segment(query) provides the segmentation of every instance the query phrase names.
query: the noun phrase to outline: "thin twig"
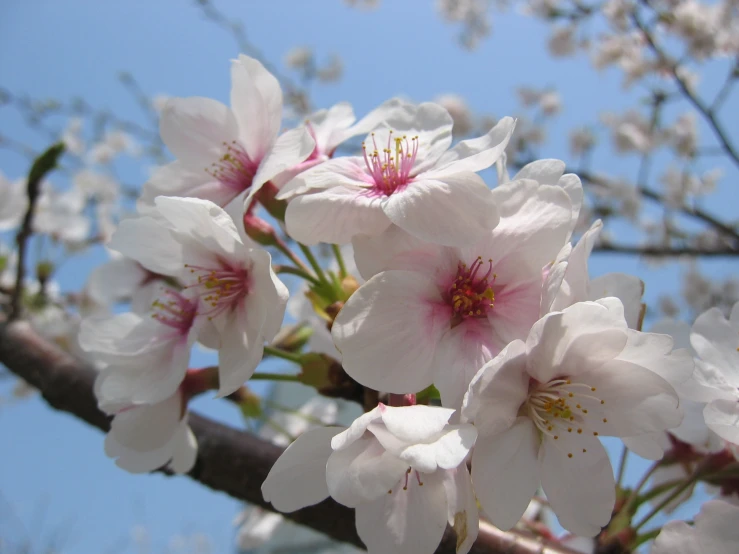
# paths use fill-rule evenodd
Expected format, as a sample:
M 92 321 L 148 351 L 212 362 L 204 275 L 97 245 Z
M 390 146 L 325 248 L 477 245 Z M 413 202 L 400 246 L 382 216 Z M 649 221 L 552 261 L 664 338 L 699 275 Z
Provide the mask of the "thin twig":
M 23 283 L 25 278 L 25 269 L 27 242 L 33 232 L 32 228 L 37 202 L 40 195 L 41 183 L 46 174 L 56 167 L 58 159 L 65 150 L 64 143 L 56 143 L 35 160 L 29 172 L 27 183 L 27 193 L 28 205 L 20 228 L 16 236 L 16 241 L 18 252 L 15 285 L 11 299 L 10 317 L 11 321 L 20 317 L 22 306 Z

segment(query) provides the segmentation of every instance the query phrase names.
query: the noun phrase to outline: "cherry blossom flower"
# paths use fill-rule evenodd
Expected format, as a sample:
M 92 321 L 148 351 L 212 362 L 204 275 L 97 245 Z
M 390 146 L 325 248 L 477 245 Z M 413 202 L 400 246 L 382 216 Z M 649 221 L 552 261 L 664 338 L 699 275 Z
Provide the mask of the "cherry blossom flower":
M 321 501 L 330 495 L 337 501 L 356 510 L 356 523 L 358 534 L 371 554 L 432 553 L 437 548 L 448 522 L 454 526 L 458 535 L 458 553 L 466 554 L 477 536 L 478 512 L 465 461 L 478 433 L 468 424 L 448 425 L 453 410 L 424 406 L 390 407 L 381 405 L 361 416 L 347 429 L 331 427 L 312 430 L 300 436 L 276 462 L 262 486 L 263 497 L 280 511 L 290 512 Z
M 730 554 L 736 551 L 736 546 L 739 542 L 739 527 L 737 523 L 739 519 L 739 506 L 722 500 L 710 500 L 704 504 L 696 517 L 692 526 L 683 521 L 670 521 L 664 526 L 652 545 L 650 554 Z
M 336 318 L 332 331 L 335 344 L 341 352 L 344 368 L 355 380 L 374 389 L 396 393 L 418 392 L 433 383 L 440 390 L 443 406 L 459 408 L 467 386 L 476 372 L 512 340 L 525 337 L 538 317 L 542 282 L 542 268 L 552 260 L 570 235 L 573 212 L 571 198 L 561 186 L 541 185 L 532 179 L 522 179 L 499 186 L 489 193 L 501 215 L 500 223 L 481 240 L 463 248 L 442 247 L 421 241 L 395 227 L 378 237 L 359 237 L 354 241 L 356 262 L 363 277 L 372 277 L 351 296 Z
M 161 298 L 153 303 L 152 312 L 143 316 L 130 312 L 113 316 L 87 318 L 82 323 L 79 339 L 82 349 L 103 367 L 96 381 L 96 393 L 107 402 L 138 404 L 154 404 L 172 396 L 180 386 L 186 374 L 191 349 L 203 324 L 197 317 L 200 308 L 197 298 L 192 294 L 186 295 L 169 288 Z
M 255 191 L 277 174 L 305 160 L 314 149 L 314 141 L 305 128 L 294 129 L 279 135 L 282 118 L 283 94 L 277 79 L 257 60 L 241 54 L 232 64 L 231 108 L 211 99 L 199 97 L 171 99 L 162 111 L 160 123 L 161 138 L 178 160 L 156 170 L 144 187 L 139 203 L 140 209 L 152 208 L 156 197 L 160 195 L 191 197 L 207 199 L 220 206 L 225 206 L 251 189 Z
M 200 299 L 205 308 L 198 311 L 198 316 L 207 320 L 197 339 L 205 345 L 219 350 L 219 395 L 229 394 L 242 385 L 253 373 L 262 357 L 264 341 L 271 341 L 280 329 L 289 292 L 271 268 L 271 257 L 265 250 L 253 247 L 248 239 L 241 235 L 229 214 L 210 201 L 192 198 L 158 197 L 155 202 L 157 219 L 148 216 L 122 222 L 109 246 L 135 260 L 151 272 L 176 277 L 190 294 Z
M 377 129 L 365 140 L 363 157 L 336 158 L 300 174 L 282 190 L 278 198 L 291 198 L 285 219 L 288 232 L 294 239 L 306 244 L 321 242 L 345 244 L 358 234 L 379 235 L 393 223 L 416 237 L 445 245 L 459 245 L 478 239 L 496 224 L 498 218 L 494 203 L 485 184 L 476 172 L 491 166 L 503 152 L 513 130 L 514 120 L 506 117 L 485 136 L 461 142 L 450 150 L 452 120 L 446 109 L 431 103 L 416 105 L 406 103 L 385 120 L 385 129 Z
M 110 429 L 105 439 L 105 452 L 107 456 L 115 459 L 117 465 L 123 469 L 132 473 L 147 473 L 166 466 L 176 473 L 187 473 L 194 466 L 197 453 L 197 441 L 187 422 L 188 417 L 181 392 L 178 392 L 158 403 L 141 405 L 129 405 L 110 403 L 103 403 L 99 406 L 108 413 L 115 414 Z
M 509 530 L 520 518 L 540 483 L 563 528 L 580 536 L 595 536 L 610 519 L 615 499 L 615 482 L 608 456 L 598 436 L 634 436 L 678 426 L 681 420 L 677 394 L 669 383 L 658 374 L 667 368 L 688 377 L 693 367 L 692 359 L 685 351 L 664 355 L 664 342 L 668 337 L 637 332 L 627 328 L 621 303 L 615 297 L 593 302 L 583 302 L 545 316 L 533 326 L 526 341 L 514 340 L 499 355 L 484 366 L 472 381 L 463 406 L 463 420 L 473 422 L 480 433 L 472 458 L 472 476 L 477 497 L 494 525 Z
M 712 308 L 700 315 L 694 323 L 690 337 L 691 343 L 700 358 L 694 376 L 695 386 L 685 393 L 691 395 L 693 400 L 706 403 L 703 413 L 707 427 L 725 440 L 735 445 L 739 445 L 739 302 L 733 306 L 728 321 L 718 308 Z

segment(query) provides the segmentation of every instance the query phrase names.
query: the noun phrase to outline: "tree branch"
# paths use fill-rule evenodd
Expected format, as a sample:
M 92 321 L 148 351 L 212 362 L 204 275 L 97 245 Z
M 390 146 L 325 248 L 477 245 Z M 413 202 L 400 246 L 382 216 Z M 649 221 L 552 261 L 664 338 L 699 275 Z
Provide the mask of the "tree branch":
M 93 388 L 96 372 L 92 367 L 78 360 L 38 335 L 26 321 L 5 324 L 0 322 L 0 362 L 17 375 L 39 390 L 46 401 L 54 408 L 68 412 L 104 431 L 108 431 L 110 418 L 98 410 Z M 224 492 L 237 499 L 274 511 L 262 498 L 261 485 L 283 449 L 247 432 L 237 430 L 191 412 L 189 422 L 199 444 L 197 463 L 188 476 L 215 490 Z M 481 521 L 480 535 L 470 554 L 574 554 L 574 551 L 557 544 L 518 531 L 504 532 Z M 355 529 L 353 511 L 329 499 L 317 505 L 284 515 L 295 522 L 308 526 L 337 540 L 362 546 Z M 456 537 L 449 527 L 435 554 L 453 554 L 456 550 Z
M 639 255 L 664 258 L 671 257 L 689 256 L 694 257 L 730 257 L 739 256 L 739 251 L 731 247 L 727 247 L 714 249 L 709 249 L 697 247 L 677 247 L 646 245 L 642 246 L 634 245 L 623 245 L 606 243 L 595 246 L 593 250 L 594 253 L 612 253 L 634 255 Z

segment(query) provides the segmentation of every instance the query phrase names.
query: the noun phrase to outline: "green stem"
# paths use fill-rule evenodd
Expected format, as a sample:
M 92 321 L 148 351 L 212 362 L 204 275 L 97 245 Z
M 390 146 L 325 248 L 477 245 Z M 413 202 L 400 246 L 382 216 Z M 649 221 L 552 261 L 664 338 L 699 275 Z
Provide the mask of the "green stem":
M 289 247 L 283 240 L 278 237 L 275 246 L 293 262 L 296 266 L 302 270 L 307 274 L 309 273 L 309 268 L 305 264 Z
M 279 374 L 273 373 L 257 372 L 252 375 L 251 380 L 262 380 L 281 381 L 296 382 L 300 382 L 299 376 L 295 375 Z
M 339 267 L 340 273 L 340 277 L 343 279 L 348 275 L 343 257 L 339 246 L 333 243 L 332 248 L 333 252 Z
M 639 482 L 632 491 L 628 499 L 624 504 L 624 509 L 631 510 L 635 509 L 639 505 L 637 502 L 639 493 L 646 484 L 652 475 L 661 465 L 661 461 L 656 461 L 643 476 Z
M 275 273 L 279 274 L 283 273 L 295 275 L 300 277 L 307 281 L 308 281 L 315 285 L 320 285 L 320 282 L 314 277 L 308 273 L 304 270 L 296 267 L 278 264 L 273 266 L 275 271 Z
M 638 536 L 633 540 L 630 546 L 630 550 L 634 551 L 641 545 L 650 540 L 654 539 L 658 536 L 662 529 L 658 528 Z
M 682 484 L 678 487 L 658 504 L 641 520 L 636 524 L 633 527 L 634 532 L 638 532 L 643 526 L 663 509 L 690 487 L 694 485 L 701 475 L 702 467 L 699 466 L 688 479 L 684 480 Z
M 297 353 L 289 352 L 272 346 L 266 345 L 264 348 L 264 354 L 273 356 L 293 362 L 299 365 L 302 365 L 302 355 Z
M 298 243 L 301 250 L 310 264 L 317 276 L 320 281 L 330 286 L 330 284 L 317 260 L 311 251 L 310 248 L 302 244 Z
M 616 484 L 619 489 L 621 488 L 623 480 L 625 474 L 626 462 L 627 464 L 628 451 L 627 447 L 623 444 L 623 449 L 621 454 Z

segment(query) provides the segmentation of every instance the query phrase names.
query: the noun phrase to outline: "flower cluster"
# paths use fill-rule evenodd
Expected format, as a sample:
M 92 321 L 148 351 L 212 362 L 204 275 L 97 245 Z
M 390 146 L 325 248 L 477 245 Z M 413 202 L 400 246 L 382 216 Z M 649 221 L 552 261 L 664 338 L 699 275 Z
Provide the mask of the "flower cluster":
M 197 457 L 197 443 L 188 425 L 187 401 L 204 390 L 215 389 L 219 396 L 239 395 L 267 351 L 302 365 L 299 381 L 338 395 L 320 368 L 339 367 L 345 383 L 380 395 L 350 426 L 302 428 L 263 482 L 264 498 L 286 513 L 331 498 L 356 510 L 357 532 L 371 553 L 434 553 L 448 524 L 457 532 L 457 552 L 468 553 L 477 536 L 481 514 L 501 529 L 514 528 L 540 488 L 563 528 L 577 536 L 594 537 L 611 522 L 618 484 L 600 437 L 618 437 L 632 451 L 652 460 L 664 456 L 666 440 L 685 438 L 683 406 L 698 406 L 719 450 L 739 443 L 737 386 L 739 307 L 727 322 L 715 309 L 699 317 L 691 341 L 699 362 L 668 325 L 643 333 L 642 281 L 619 272 L 590 279 L 587 262 L 603 226 L 598 220 L 575 241 L 582 220 L 583 190 L 579 178 L 556 159 L 533 160 L 509 178 L 504 154 L 517 122 L 506 116 L 482 136 L 452 144 L 453 116 L 439 104 L 390 99 L 357 122 L 350 105 L 343 103 L 314 114 L 298 127 L 282 132 L 282 92 L 276 79 L 257 61 L 242 55 L 232 64 L 231 108 L 205 98 L 170 99 L 161 111 L 161 138 L 178 159 L 154 172 L 138 202 L 138 215 L 122 221 L 107 246 L 119 256 L 93 276 L 91 292 L 135 298 L 129 313 L 89 317 L 82 322 L 80 345 L 101 369 L 95 388 L 100 407 L 114 416 L 105 451 L 129 472 L 145 472 L 167 465 L 175 472 L 189 472 Z M 291 312 L 321 319 L 312 342 L 295 338 L 292 327 L 281 330 L 289 294 L 277 272 L 302 277 L 306 283 Z M 218 367 L 190 369 L 190 352 L 196 343 L 218 352 Z M 318 243 L 332 244 L 338 266 L 324 271 L 309 247 Z M 349 138 L 366 135 L 355 155 L 342 156 Z M 499 178 L 492 190 L 480 174 L 495 165 Z M 357 275 L 344 258 L 351 251 Z M 636 131 L 622 135 L 633 144 Z

